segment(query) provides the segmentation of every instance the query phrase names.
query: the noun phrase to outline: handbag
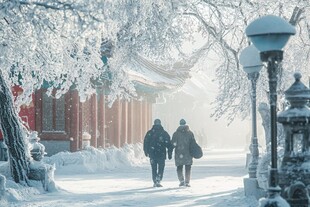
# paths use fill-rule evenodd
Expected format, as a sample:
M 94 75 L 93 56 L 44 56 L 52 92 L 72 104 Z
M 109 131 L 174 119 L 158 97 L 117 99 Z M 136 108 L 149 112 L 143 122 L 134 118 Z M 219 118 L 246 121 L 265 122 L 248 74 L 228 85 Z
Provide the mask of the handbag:
M 198 144 L 194 138 L 192 140 L 191 138 L 190 145 L 190 154 L 193 158 L 198 159 L 199 159 L 203 156 L 203 152 L 201 147 Z

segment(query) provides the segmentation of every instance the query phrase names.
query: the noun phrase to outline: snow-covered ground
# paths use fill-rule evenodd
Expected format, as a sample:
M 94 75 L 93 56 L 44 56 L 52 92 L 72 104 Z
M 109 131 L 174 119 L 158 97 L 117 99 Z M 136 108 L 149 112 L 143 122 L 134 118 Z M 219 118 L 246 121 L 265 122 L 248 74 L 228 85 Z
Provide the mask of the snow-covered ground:
M 5 199 L 0 202 L 0 206 L 21 207 L 103 207 L 137 206 L 140 207 L 165 206 L 169 207 L 176 206 L 204 206 L 225 207 L 229 206 L 234 207 L 253 207 L 258 205 L 257 201 L 253 198 L 245 198 L 243 188 L 243 178 L 247 176 L 247 171 L 245 167 L 245 161 L 246 153 L 242 150 L 204 150 L 204 157 L 198 160 L 194 160 L 194 164 L 192 168 L 192 173 L 191 188 L 179 187 L 176 172 L 176 168 L 173 160 L 166 161 L 166 166 L 161 188 L 153 188 L 151 178 L 151 170 L 148 158 L 144 157 L 141 144 L 129 145 L 121 149 L 112 148 L 107 150 L 98 150 L 93 148 L 75 153 L 61 153 L 45 159 L 46 162 L 55 163 L 57 169 L 55 173 L 55 179 L 58 190 L 54 192 L 43 193 L 35 188 L 25 188 L 14 185 L 13 182 L 7 181 L 7 189 Z

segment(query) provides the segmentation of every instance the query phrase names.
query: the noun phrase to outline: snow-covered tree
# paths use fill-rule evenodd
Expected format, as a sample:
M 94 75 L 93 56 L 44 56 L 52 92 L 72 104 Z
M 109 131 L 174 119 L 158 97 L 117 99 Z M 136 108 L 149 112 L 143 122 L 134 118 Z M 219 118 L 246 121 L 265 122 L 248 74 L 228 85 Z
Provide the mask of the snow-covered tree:
M 93 16 L 84 11 L 87 7 L 80 2 L 75 4 L 50 1 L 1 1 L 0 6 L 0 28 L 1 32 L 0 43 L 0 65 L 1 69 L 0 78 L 0 84 L 1 88 L 0 92 L 1 100 L 0 107 L 1 115 L 0 122 L 5 142 L 8 147 L 10 168 L 13 179 L 19 183 L 28 184 L 27 174 L 29 171 L 29 165 L 30 157 L 25 140 L 27 133 L 20 122 L 17 112 L 20 105 L 31 102 L 31 94 L 42 85 L 43 81 L 50 83 L 51 87 L 50 92 L 54 86 L 60 88 L 58 96 L 67 91 L 74 82 L 82 93 L 80 94 L 90 93 L 92 88 L 89 82 L 84 80 L 90 79 L 97 75 L 102 64 L 95 41 L 87 35 L 88 29 L 94 25 L 92 18 Z M 13 106 L 13 98 L 10 88 L 15 85 L 20 85 L 24 91 L 17 99 Z
M 284 52 L 283 68 L 279 73 L 279 101 L 283 92 L 288 86 L 292 78 L 291 74 L 295 71 L 300 71 L 308 75 L 310 71 L 306 68 L 309 63 L 310 40 L 309 37 L 309 1 L 294 1 L 262 1 L 256 0 L 252 1 L 242 0 L 234 0 L 230 1 L 220 0 L 203 0 L 201 1 L 191 1 L 186 10 L 184 10 L 184 14 L 195 18 L 199 23 L 199 30 L 206 42 L 204 59 L 201 60 L 201 68 L 205 68 L 209 71 L 208 63 L 212 64 L 211 60 L 216 59 L 217 63 L 214 67 L 216 71 L 216 80 L 219 86 L 219 94 L 214 102 L 215 110 L 213 116 L 218 119 L 224 116 L 229 122 L 233 121 L 236 116 L 241 114 L 244 117 L 248 115 L 250 111 L 250 98 L 249 94 L 250 84 L 244 71 L 239 63 L 239 54 L 250 43 L 245 34 L 245 30 L 248 24 L 260 16 L 271 14 L 281 16 L 296 27 L 297 34 L 291 38 Z M 263 69 L 257 84 L 257 98 L 259 102 L 267 102 L 268 81 L 266 69 Z
M 293 83 L 292 74 L 296 71 L 301 71 L 306 77 L 310 74 L 308 67 L 310 61 L 309 56 L 310 49 L 309 45 L 310 41 L 309 30 L 309 9 L 310 3 L 306 1 L 259 1 L 236 0 L 230 1 L 203 0 L 194 2 L 185 12 L 185 15 L 194 16 L 200 23 L 202 33 L 208 43 L 206 49 L 204 64 L 208 64 L 208 61 L 215 58 L 219 62 L 216 66 L 216 80 L 219 84 L 219 94 L 214 102 L 215 110 L 213 115 L 217 120 L 225 115 L 229 122 L 232 122 L 237 115 L 248 116 L 251 108 L 250 97 L 250 84 L 244 71 L 239 63 L 239 54 L 250 43 L 245 34 L 245 30 L 248 24 L 259 17 L 271 14 L 281 16 L 296 27 L 297 32 L 295 36 L 291 37 L 288 44 L 284 50 L 284 59 L 279 69 L 278 78 L 278 96 L 279 110 L 283 110 L 284 102 L 283 92 Z M 260 161 L 258 168 L 258 178 L 262 186 L 266 184 L 267 172 L 268 166 L 270 162 L 270 152 L 269 147 L 270 135 L 268 131 L 265 133 L 267 141 L 267 152 Z M 261 72 L 257 87 L 257 98 L 261 105 L 268 102 L 268 79 L 265 67 Z M 283 135 L 281 135 L 281 125 L 278 128 L 279 157 L 281 157 L 281 150 L 283 146 Z M 265 129 L 269 129 L 268 117 L 263 122 Z M 264 114 L 260 114 L 265 118 Z
M 126 68 L 134 55 L 141 55 L 153 60 L 169 62 L 177 57 L 171 51 L 180 51 L 183 39 L 190 36 L 192 27 L 178 9 L 182 1 L 171 1 L 160 0 L 155 2 L 144 0 L 117 1 L 111 0 L 69 0 L 65 1 L 43 0 L 0 0 L 0 95 L 1 99 L 0 106 L 0 120 L 5 142 L 8 146 L 10 167 L 13 178 L 16 182 L 28 185 L 29 164 L 30 158 L 25 139 L 27 132 L 23 127 L 17 113 L 19 105 L 31 102 L 31 94 L 41 87 L 43 83 L 49 86 L 47 91 L 48 95 L 52 95 L 52 91 L 56 89 L 55 97 L 58 98 L 72 88 L 78 90 L 81 101 L 86 100 L 89 95 L 95 92 L 94 80 L 99 81 L 102 74 L 108 69 L 112 76 L 110 100 L 113 101 L 117 97 L 128 96 L 135 93 L 133 85 L 126 76 Z M 108 64 L 103 65 L 100 47 L 106 39 L 113 45 L 113 56 L 109 58 Z M 10 89 L 13 85 L 18 85 L 24 90 L 14 102 Z

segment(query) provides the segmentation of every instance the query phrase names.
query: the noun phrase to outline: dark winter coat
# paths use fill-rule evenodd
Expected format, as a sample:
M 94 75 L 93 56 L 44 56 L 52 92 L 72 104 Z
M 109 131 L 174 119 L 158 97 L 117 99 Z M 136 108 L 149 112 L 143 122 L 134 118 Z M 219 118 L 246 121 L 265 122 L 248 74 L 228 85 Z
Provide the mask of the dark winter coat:
M 193 161 L 193 159 L 191 155 L 190 154 L 190 147 L 189 149 L 191 139 L 195 139 L 194 136 L 194 134 L 190 130 L 188 125 L 182 125 L 180 126 L 179 126 L 174 134 L 173 133 L 172 139 L 172 143 L 175 149 L 175 164 L 176 166 L 185 165 L 192 165 Z
M 172 157 L 172 152 L 173 148 L 171 143 L 170 136 L 163 128 L 161 125 L 153 125 L 152 129 L 147 132 L 144 139 L 144 151 L 145 155 L 150 157 L 150 159 L 160 160 L 161 159 L 166 159 L 167 150 L 168 148 L 168 156 Z

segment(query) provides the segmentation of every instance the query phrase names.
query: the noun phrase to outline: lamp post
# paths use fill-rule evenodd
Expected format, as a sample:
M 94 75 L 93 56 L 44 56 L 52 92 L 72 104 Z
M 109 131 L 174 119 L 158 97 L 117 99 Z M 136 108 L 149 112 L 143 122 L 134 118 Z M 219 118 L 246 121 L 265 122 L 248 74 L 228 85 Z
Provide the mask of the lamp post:
M 256 109 L 256 84 L 259 76 L 259 72 L 263 66 L 263 65 L 260 59 L 259 52 L 255 47 L 254 45 L 250 45 L 242 50 L 242 51 L 239 58 L 240 63 L 243 67 L 244 70 L 247 74 L 248 78 L 251 82 L 251 96 L 252 118 L 252 126 L 251 147 L 250 145 L 251 153 L 251 162 L 250 162 L 248 170 L 249 174 L 249 178 L 256 178 L 257 168 L 259 156 L 258 144 L 257 133 Z
M 269 176 L 269 180 L 268 197 L 267 201 L 262 204 L 264 206 L 271 206 L 275 207 L 281 205 L 275 197 L 280 197 L 279 193 L 281 189 L 278 185 L 277 158 L 277 125 L 276 121 L 277 117 L 277 77 L 279 65 L 283 58 L 283 53 L 282 49 L 286 44 L 290 36 L 295 34 L 295 28 L 283 19 L 279 17 L 272 15 L 268 15 L 259 18 L 250 23 L 246 29 L 246 34 L 254 45 L 260 52 L 260 56 L 262 61 L 267 63 L 267 68 L 269 83 L 270 120 L 271 150 L 271 167 Z

